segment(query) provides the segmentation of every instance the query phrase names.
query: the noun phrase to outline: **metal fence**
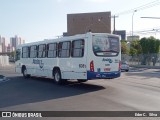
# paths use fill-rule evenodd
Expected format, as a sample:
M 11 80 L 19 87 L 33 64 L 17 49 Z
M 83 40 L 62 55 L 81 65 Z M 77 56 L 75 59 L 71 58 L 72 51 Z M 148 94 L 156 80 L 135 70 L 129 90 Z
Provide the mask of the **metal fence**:
M 130 56 L 125 54 L 122 54 L 122 61 L 129 61 L 127 62 L 131 65 L 139 65 L 154 66 L 160 66 L 160 54 L 154 53 L 150 54 L 142 54 Z

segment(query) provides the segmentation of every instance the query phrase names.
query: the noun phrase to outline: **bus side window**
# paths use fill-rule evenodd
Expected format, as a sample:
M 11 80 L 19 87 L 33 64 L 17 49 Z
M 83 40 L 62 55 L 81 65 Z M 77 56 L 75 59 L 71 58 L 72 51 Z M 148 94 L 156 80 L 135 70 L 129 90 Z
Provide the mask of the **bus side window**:
M 72 57 L 83 57 L 84 55 L 84 40 L 76 40 L 72 41 Z
M 37 47 L 38 46 L 34 45 L 30 47 L 30 58 L 36 58 L 37 56 Z
M 58 45 L 58 57 L 61 57 L 62 47 L 62 43 L 61 41 Z
M 46 56 L 46 45 L 44 44 L 42 44 L 38 46 L 38 58 L 45 58 Z
M 71 44 L 71 42 L 70 41 L 66 41 L 64 42 L 60 42 L 58 46 L 58 57 L 65 58 L 71 57 L 70 56 L 71 46 L 70 48 Z
M 56 58 L 57 56 L 57 43 L 51 43 L 47 45 L 47 57 L 50 58 Z
M 27 46 L 23 47 L 22 48 L 22 58 L 28 58 L 29 56 L 29 47 Z

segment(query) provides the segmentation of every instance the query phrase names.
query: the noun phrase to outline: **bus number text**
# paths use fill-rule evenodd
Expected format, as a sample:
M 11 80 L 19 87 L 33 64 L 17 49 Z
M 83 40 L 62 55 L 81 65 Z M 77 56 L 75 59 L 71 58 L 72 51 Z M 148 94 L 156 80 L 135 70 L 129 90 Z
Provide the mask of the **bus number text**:
M 79 64 L 79 68 L 86 68 L 86 65 L 84 64 Z

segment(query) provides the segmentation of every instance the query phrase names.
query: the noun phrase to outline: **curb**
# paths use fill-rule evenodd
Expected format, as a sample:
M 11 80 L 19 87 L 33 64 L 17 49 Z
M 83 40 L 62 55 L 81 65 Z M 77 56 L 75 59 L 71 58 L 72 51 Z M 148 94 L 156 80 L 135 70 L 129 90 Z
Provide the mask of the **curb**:
M 141 68 L 154 69 L 160 69 L 160 66 L 153 66 L 141 65 L 130 65 L 130 67 Z

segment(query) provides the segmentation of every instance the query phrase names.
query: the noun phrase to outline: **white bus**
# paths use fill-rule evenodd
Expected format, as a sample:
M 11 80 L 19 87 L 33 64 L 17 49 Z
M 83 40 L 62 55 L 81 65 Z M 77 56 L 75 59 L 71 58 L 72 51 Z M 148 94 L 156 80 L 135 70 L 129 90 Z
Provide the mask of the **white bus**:
M 121 59 L 121 45 L 119 36 L 111 34 L 103 33 L 94 33 L 88 32 L 88 33 L 54 39 L 47 40 L 31 43 L 24 44 L 17 47 L 16 52 L 16 66 L 15 70 L 19 73 L 22 73 L 25 78 L 27 78 L 30 76 L 35 76 L 42 77 L 53 78 L 55 82 L 59 84 L 67 80 L 72 79 L 72 80 L 76 79 L 80 82 L 84 82 L 88 80 L 97 79 L 102 79 L 115 78 L 120 77 L 121 71 L 120 67 Z

